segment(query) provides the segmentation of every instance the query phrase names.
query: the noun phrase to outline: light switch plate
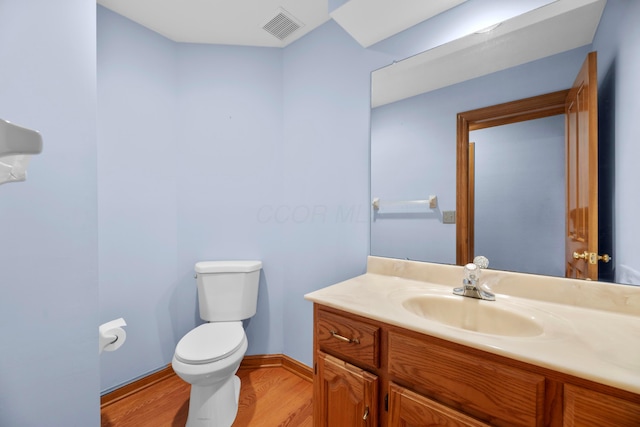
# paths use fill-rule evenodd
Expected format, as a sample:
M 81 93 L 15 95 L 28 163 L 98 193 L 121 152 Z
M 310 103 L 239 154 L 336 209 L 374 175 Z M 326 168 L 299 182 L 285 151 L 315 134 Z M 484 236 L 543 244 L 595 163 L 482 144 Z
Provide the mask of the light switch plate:
M 454 211 L 443 211 L 443 223 L 446 224 L 455 224 L 456 220 L 456 212 Z

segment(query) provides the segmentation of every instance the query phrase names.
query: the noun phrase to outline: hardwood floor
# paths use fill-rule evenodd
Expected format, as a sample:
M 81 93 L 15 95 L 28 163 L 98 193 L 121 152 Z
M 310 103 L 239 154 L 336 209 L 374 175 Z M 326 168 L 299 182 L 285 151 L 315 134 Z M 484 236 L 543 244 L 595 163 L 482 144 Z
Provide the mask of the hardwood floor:
M 238 371 L 245 376 L 240 375 L 243 385 L 241 392 L 238 416 L 233 425 L 234 427 L 255 426 L 269 426 L 312 427 L 312 382 L 303 379 L 282 368 L 262 368 L 255 370 L 244 370 Z
M 312 382 L 283 367 L 263 367 L 259 368 L 241 368 L 237 374 L 242 382 L 238 414 L 232 427 L 310 427 L 312 423 Z M 148 387 L 114 402 L 103 405 L 101 412 L 101 427 L 184 427 L 187 419 L 190 386 L 174 374 Z

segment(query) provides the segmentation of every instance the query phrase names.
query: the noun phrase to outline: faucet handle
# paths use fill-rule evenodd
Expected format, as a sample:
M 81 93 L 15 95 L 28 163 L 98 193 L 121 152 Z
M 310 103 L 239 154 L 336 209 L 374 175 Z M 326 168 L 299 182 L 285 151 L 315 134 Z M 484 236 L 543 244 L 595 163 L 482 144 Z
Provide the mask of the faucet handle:
M 489 260 L 484 256 L 476 256 L 473 260 L 473 264 L 477 265 L 478 267 L 482 269 L 486 269 L 487 268 L 489 264 Z
M 467 263 L 464 268 L 464 272 L 466 284 L 471 284 L 475 285 L 479 279 L 480 275 L 480 269 L 476 264 L 472 263 Z

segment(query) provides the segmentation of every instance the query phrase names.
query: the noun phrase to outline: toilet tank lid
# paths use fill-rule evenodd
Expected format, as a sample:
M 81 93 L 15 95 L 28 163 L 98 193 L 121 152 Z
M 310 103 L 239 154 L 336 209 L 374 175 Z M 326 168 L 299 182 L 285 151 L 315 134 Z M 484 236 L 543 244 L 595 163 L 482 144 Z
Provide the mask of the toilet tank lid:
M 196 273 L 219 273 L 252 272 L 261 269 L 262 265 L 261 261 L 204 261 L 195 263 L 195 269 Z

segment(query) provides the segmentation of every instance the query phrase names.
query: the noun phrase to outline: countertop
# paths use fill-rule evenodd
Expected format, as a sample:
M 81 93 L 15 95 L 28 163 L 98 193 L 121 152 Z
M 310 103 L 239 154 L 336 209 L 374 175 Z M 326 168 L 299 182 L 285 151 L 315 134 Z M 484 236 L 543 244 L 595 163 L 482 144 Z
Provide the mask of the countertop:
M 493 353 L 640 394 L 640 288 L 636 287 L 494 271 L 486 276 L 496 295 L 495 302 L 474 300 L 481 304 L 506 304 L 534 317 L 545 329 L 541 335 L 526 337 L 501 336 L 469 331 L 449 326 L 414 314 L 404 308 L 402 302 L 408 298 L 421 295 L 451 295 L 453 286 L 461 286 L 462 267 L 370 257 L 365 274 L 305 295 L 307 300 L 379 321 Z M 556 298 L 547 294 L 549 289 L 556 289 Z M 580 292 L 581 296 L 577 297 L 571 292 Z M 528 299 L 519 295 L 526 294 Z

